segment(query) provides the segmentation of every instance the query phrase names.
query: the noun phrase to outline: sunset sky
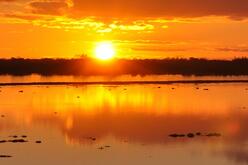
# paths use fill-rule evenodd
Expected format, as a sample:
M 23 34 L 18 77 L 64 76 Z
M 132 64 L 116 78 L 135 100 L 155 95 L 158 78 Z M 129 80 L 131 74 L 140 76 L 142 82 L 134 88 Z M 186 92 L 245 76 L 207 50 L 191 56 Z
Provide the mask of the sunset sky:
M 42 58 L 46 57 L 53 58 L 73 58 L 83 54 L 94 56 L 95 48 L 98 42 L 107 41 L 112 43 L 116 52 L 116 56 L 120 58 L 156 58 L 179 57 L 203 57 L 213 59 L 231 59 L 235 57 L 248 57 L 248 0 L 0 0 L 0 58 L 20 57 L 29 58 Z

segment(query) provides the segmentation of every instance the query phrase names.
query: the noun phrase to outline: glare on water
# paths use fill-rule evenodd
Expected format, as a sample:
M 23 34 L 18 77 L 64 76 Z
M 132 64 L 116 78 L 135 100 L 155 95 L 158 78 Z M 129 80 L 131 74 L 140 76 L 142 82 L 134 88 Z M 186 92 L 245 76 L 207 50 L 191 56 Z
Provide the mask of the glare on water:
M 247 163 L 248 150 L 246 146 L 248 137 L 247 131 L 248 127 L 248 105 L 247 101 L 248 97 L 247 84 L 233 84 L 182 84 L 160 85 L 86 85 L 72 86 L 68 85 L 56 86 L 7 86 L 1 87 L 0 100 L 0 115 L 4 115 L 0 119 L 0 140 L 8 140 L 10 135 L 26 135 L 28 142 L 22 144 L 0 143 L 0 153 L 14 156 L 7 159 L 0 159 L 0 164 L 25 164 L 25 162 L 40 164 L 53 163 L 66 164 L 70 163 L 75 164 L 99 164 L 103 161 L 112 164 L 180 164 L 184 163 L 197 164 L 237 164 Z M 174 138 L 167 136 L 174 133 L 185 134 L 198 132 L 204 135 L 211 133 L 220 133 L 221 137 L 214 137 L 200 136 L 192 138 L 185 137 L 181 138 Z M 41 144 L 34 143 L 39 139 Z

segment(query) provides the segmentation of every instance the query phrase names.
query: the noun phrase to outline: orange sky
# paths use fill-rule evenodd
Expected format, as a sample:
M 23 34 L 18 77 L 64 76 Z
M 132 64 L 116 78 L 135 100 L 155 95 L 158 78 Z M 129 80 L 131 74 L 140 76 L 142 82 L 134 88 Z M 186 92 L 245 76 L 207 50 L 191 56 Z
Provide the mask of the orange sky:
M 118 57 L 125 58 L 155 58 L 178 57 L 204 57 L 214 59 L 221 58 L 230 59 L 236 57 L 248 57 L 248 0 L 131 0 L 42 0 L 0 0 L 0 58 L 20 57 L 31 58 L 55 57 L 68 58 L 77 57 L 81 54 L 94 55 L 95 44 L 101 41 L 111 41 L 116 49 Z

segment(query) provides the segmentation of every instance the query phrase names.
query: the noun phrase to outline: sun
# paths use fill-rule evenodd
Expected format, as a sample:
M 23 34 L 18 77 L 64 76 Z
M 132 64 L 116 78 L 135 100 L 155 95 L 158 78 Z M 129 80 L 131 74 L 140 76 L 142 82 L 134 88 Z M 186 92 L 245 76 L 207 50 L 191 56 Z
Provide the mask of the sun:
M 114 57 L 115 53 L 114 47 L 113 46 L 111 42 L 100 42 L 102 43 L 98 43 L 96 46 L 95 50 L 95 54 L 96 58 L 100 59 L 101 60 L 108 60 Z

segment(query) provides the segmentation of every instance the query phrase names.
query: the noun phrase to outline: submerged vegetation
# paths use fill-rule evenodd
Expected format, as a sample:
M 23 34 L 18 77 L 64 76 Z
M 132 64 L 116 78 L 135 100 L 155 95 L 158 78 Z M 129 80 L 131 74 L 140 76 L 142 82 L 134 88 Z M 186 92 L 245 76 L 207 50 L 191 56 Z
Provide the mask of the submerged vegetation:
M 248 58 L 241 58 L 230 60 L 213 60 L 193 58 L 185 59 L 174 58 L 160 59 L 115 59 L 107 61 L 102 61 L 90 58 L 86 58 L 74 59 L 28 59 L 18 58 L 4 59 L 0 59 L 0 75 L 28 75 L 32 74 L 49 75 L 112 75 L 129 74 L 133 75 L 164 74 L 171 74 L 194 75 L 248 75 Z

